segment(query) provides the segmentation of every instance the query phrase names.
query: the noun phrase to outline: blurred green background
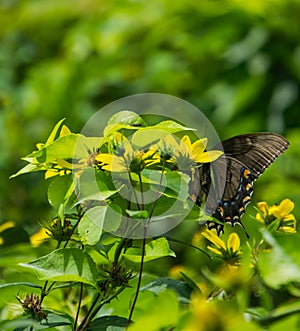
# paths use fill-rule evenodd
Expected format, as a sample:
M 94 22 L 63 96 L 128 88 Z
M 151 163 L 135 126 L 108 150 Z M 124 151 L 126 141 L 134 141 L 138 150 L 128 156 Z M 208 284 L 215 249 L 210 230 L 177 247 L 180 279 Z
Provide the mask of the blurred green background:
M 287 197 L 294 201 L 296 219 L 300 214 L 300 113 L 299 83 L 300 79 L 300 0 L 253 0 L 248 2 L 236 0 L 139 1 L 73 0 L 0 0 L 0 132 L 1 138 L 0 171 L 0 224 L 11 219 L 31 233 L 37 229 L 37 221 L 50 216 L 46 193 L 47 182 L 43 182 L 43 174 L 29 174 L 11 180 L 7 178 L 25 164 L 19 159 L 35 149 L 35 143 L 44 142 L 54 125 L 62 118 L 67 117 L 66 123 L 73 132 L 79 132 L 85 123 L 98 109 L 119 98 L 138 93 L 156 92 L 170 94 L 186 100 L 202 110 L 211 121 L 223 140 L 237 134 L 267 130 L 283 134 L 291 141 L 291 147 L 259 180 L 255 186 L 254 201 L 265 200 L 271 204 Z M 19 232 L 13 240 L 21 241 L 22 237 Z

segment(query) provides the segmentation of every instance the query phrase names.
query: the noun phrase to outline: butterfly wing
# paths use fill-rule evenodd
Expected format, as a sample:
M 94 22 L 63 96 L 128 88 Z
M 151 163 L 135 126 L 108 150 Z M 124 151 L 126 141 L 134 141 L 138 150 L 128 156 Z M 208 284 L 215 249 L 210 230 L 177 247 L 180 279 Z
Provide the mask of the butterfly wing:
M 205 210 L 221 223 L 209 221 L 207 224 L 210 229 L 215 228 L 218 233 L 223 232 L 223 223 L 229 223 L 233 226 L 237 224 L 243 225 L 240 219 L 245 210 L 247 204 L 251 201 L 251 197 L 253 190 L 253 182 L 272 164 L 274 160 L 288 148 L 289 144 L 285 138 L 275 133 L 264 132 L 236 136 L 228 139 L 213 148 L 223 150 L 225 154 L 212 163 L 203 165 L 200 169 L 200 187 L 198 203 L 202 201 L 205 195 L 207 197 Z

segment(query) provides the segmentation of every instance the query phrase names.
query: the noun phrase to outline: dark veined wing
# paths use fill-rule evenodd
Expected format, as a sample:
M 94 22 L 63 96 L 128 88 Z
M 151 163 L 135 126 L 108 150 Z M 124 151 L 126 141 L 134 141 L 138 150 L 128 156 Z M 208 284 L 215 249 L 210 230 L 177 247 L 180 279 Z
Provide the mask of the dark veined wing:
M 200 182 L 200 189 L 197 203 L 200 204 L 206 196 L 205 208 L 207 212 L 221 222 L 219 223 L 210 221 L 206 223 L 210 229 L 215 228 L 219 234 L 223 231 L 223 223 L 229 223 L 233 226 L 237 224 L 243 226 L 240 219 L 245 210 L 247 204 L 251 201 L 251 197 L 253 190 L 253 182 L 272 164 L 274 160 L 288 148 L 289 144 L 285 138 L 275 133 L 264 132 L 262 133 L 244 134 L 230 138 L 217 145 L 212 149 L 219 149 L 224 151 L 224 155 L 210 164 L 203 164 L 199 170 Z

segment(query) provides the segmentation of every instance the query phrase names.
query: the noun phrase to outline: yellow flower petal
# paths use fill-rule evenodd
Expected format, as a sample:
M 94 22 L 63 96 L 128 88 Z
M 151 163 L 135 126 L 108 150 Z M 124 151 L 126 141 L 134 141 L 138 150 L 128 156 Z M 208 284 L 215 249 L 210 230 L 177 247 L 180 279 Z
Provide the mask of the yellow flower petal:
M 193 143 L 191 147 L 191 151 L 193 156 L 198 156 L 196 155 L 202 154 L 205 149 L 206 148 L 208 139 L 206 138 L 202 138 L 204 139 L 200 139 Z
M 296 222 L 295 216 L 292 214 L 288 214 L 290 215 L 285 216 L 283 220 L 284 222 L 289 221 L 295 221 Z
M 180 147 L 181 148 L 183 149 L 181 150 L 186 150 L 190 151 L 192 149 L 192 145 L 190 139 L 186 134 L 181 140 Z
M 295 228 L 287 226 L 280 226 L 278 230 L 281 232 L 288 233 L 296 233 L 296 232 Z
M 228 248 L 233 250 L 231 251 L 233 252 L 237 252 L 239 249 L 240 245 L 240 241 L 239 236 L 235 233 L 231 233 L 229 236 L 227 243 Z
M 111 154 L 102 153 L 98 155 L 97 155 L 95 159 L 99 162 L 103 163 L 104 165 L 101 167 L 105 170 L 116 172 L 127 172 L 128 170 L 128 168 L 126 166 L 125 161 L 123 157 L 119 157 L 115 155 Z
M 99 154 L 95 157 L 96 161 L 103 163 L 110 164 L 112 163 L 112 159 L 117 156 L 111 154 L 110 154 L 103 153 Z
M 264 222 L 264 220 L 260 213 L 257 213 L 255 218 L 257 218 L 255 219 L 261 222 Z
M 289 199 L 285 199 L 280 203 L 279 208 L 281 211 L 282 215 L 287 215 L 292 211 L 294 207 L 294 203 L 290 200 Z
M 222 151 L 213 150 L 211 151 L 205 152 L 200 154 L 195 157 L 195 161 L 198 163 L 209 163 L 213 161 L 214 161 L 220 157 L 223 153 Z
M 260 209 L 261 212 L 265 215 L 267 214 L 268 206 L 266 202 L 258 202 L 257 204 L 259 209 Z
M 37 232 L 33 234 L 30 238 L 30 242 L 33 247 L 37 247 L 43 243 L 45 239 L 49 239 L 49 235 L 47 233 L 45 228 L 42 228 Z
M 207 246 L 208 249 L 216 254 L 221 255 L 222 255 L 222 252 L 217 249 L 210 246 Z
M 215 234 L 211 231 L 207 229 L 205 229 L 202 233 L 203 236 L 212 243 L 216 246 L 225 250 L 226 250 L 226 246 L 224 242 Z
M 281 212 L 279 206 L 275 205 L 268 208 L 268 214 L 271 215 L 272 215 L 277 218 L 282 218 L 281 216 Z
M 6 230 L 15 226 L 15 223 L 12 221 L 8 221 L 6 222 L 1 224 L 0 227 L 0 232 L 2 232 Z
M 55 176 L 59 175 L 59 171 L 55 170 L 47 170 L 45 173 L 45 179 L 48 179 Z

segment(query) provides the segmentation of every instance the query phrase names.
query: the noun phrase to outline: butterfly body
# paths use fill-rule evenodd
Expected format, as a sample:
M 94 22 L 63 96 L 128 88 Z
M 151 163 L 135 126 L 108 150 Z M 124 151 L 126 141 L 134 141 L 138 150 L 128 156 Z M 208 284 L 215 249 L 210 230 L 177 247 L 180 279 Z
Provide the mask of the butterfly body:
M 208 221 L 207 225 L 209 229 L 215 229 L 219 235 L 223 230 L 224 224 L 228 223 L 234 226 L 238 224 L 244 227 L 241 221 L 241 217 L 245 210 L 247 205 L 251 202 L 251 198 L 253 191 L 253 182 L 272 164 L 274 160 L 288 148 L 289 144 L 285 138 L 275 133 L 264 132 L 262 133 L 244 134 L 227 139 L 213 148 L 223 150 L 224 154 L 217 160 L 209 164 L 205 164 L 199 168 L 200 187 L 198 197 L 196 202 L 199 206 L 206 198 L 205 206 L 206 212 L 218 221 Z

